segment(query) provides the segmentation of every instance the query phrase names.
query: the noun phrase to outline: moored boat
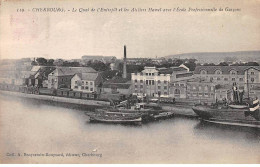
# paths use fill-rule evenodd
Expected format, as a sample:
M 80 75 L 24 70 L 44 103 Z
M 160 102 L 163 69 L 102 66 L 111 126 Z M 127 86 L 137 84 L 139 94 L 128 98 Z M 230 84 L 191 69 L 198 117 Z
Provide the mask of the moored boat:
M 234 101 L 230 102 L 230 104 L 226 103 L 228 102 L 220 103 L 216 102 L 216 103 L 210 105 L 206 104 L 199 104 L 192 107 L 193 111 L 204 121 L 214 123 L 229 125 L 243 126 L 260 128 L 260 120 L 259 99 L 257 98 L 254 99 L 249 97 L 245 99 L 243 99 L 243 93 L 239 93 L 236 88 L 233 88 L 233 97 Z M 233 86 L 236 87 L 235 83 Z
M 174 113 L 172 112 L 162 112 L 158 114 L 153 116 L 155 120 L 162 119 L 172 118 L 174 115 Z
M 85 113 L 90 117 L 90 121 L 93 122 L 113 123 L 118 123 L 122 124 L 127 123 L 140 123 L 142 120 L 141 115 L 139 114 L 124 113 L 118 112 L 109 112 L 105 110 L 98 110 L 97 112 L 93 113 Z

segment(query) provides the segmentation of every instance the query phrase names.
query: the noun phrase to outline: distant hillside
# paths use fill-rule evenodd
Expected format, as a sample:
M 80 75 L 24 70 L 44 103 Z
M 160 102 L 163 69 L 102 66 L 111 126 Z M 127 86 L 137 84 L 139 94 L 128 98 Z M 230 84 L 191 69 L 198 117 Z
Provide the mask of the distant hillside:
M 165 56 L 166 59 L 173 58 L 193 58 L 197 59 L 199 63 L 219 63 L 225 61 L 244 61 L 246 62 L 251 61 L 255 61 L 260 62 L 260 51 L 239 51 L 237 52 L 208 52 L 192 53 L 188 53 L 180 54 Z

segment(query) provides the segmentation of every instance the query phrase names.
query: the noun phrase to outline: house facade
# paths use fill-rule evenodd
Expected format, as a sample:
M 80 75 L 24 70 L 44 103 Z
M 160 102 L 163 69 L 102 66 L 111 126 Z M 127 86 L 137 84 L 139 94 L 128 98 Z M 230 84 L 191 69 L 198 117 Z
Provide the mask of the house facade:
M 245 84 L 250 83 L 250 85 L 260 84 L 259 83 L 259 78 L 260 72 L 259 74 L 260 67 L 258 66 L 197 66 L 195 69 L 194 74 L 195 76 L 208 81 L 213 82 L 213 83 L 222 85 L 236 83 L 241 89 L 245 87 Z M 248 79 L 247 81 L 247 77 L 248 75 Z
M 90 93 L 94 92 L 99 93 L 101 92 L 101 88 L 102 78 L 100 74 L 98 73 L 78 73 L 74 75 L 71 80 L 71 89 L 74 91 L 79 91 L 83 92 Z
M 136 94 L 143 94 L 154 97 L 164 96 L 167 97 L 174 97 L 175 95 L 174 91 L 176 90 L 171 86 L 175 85 L 172 83 L 175 82 L 187 77 L 193 76 L 192 72 L 189 72 L 189 69 L 185 67 L 186 68 L 182 67 L 178 67 L 166 68 L 146 67 L 144 69 L 141 73 L 132 73 L 132 92 Z
M 50 89 L 67 88 L 71 88 L 71 80 L 74 75 L 78 73 L 94 73 L 96 72 L 93 68 L 89 67 L 57 67 L 55 70 L 48 75 L 48 88 Z

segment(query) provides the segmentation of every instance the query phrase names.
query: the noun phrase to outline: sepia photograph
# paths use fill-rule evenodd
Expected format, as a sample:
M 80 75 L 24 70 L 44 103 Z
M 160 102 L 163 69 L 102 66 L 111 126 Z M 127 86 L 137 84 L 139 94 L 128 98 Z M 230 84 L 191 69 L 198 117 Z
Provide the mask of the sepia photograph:
M 206 0 L 163 0 L 113 0 L 109 1 L 103 0 L 0 0 L 0 164 L 260 164 L 260 110 L 259 106 L 260 90 L 260 0 L 220 0 L 216 1 Z

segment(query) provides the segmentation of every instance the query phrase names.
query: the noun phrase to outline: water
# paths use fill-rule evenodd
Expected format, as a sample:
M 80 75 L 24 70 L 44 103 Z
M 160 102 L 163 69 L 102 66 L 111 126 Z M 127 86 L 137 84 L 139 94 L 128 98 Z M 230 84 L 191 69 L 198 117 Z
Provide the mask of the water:
M 176 117 L 168 120 L 164 120 L 139 126 L 109 125 L 105 124 L 89 123 L 88 118 L 82 110 L 75 109 L 62 106 L 57 106 L 35 101 L 29 101 L 0 96 L 0 161 L 3 163 L 260 163 L 260 130 L 249 128 L 243 128 L 205 124 L 196 119 Z M 18 156 L 18 152 L 20 155 L 29 154 L 59 154 L 63 153 L 64 157 L 40 156 Z M 66 153 L 76 154 L 80 154 L 80 157 L 76 157 L 66 156 Z M 96 156 L 82 156 L 82 153 L 90 154 L 91 153 Z M 13 153 L 17 156 L 8 156 Z

